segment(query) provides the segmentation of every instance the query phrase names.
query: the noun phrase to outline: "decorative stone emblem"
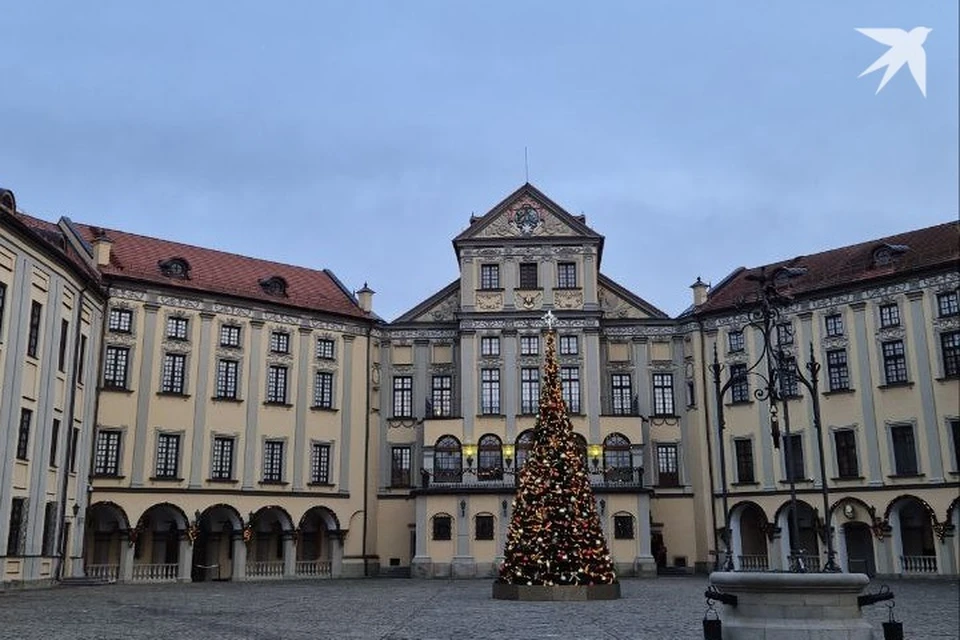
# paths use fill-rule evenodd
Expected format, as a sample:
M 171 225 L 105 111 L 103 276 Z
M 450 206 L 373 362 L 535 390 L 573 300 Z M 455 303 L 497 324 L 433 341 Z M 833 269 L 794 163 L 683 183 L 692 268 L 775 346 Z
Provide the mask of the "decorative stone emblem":
M 561 309 L 573 309 L 582 307 L 583 303 L 583 296 L 580 290 L 564 291 L 556 290 L 555 292 L 555 298 L 554 303 L 556 308 Z
M 479 311 L 499 311 L 503 305 L 502 294 L 499 292 L 490 293 L 477 293 L 476 300 L 476 306 Z
M 514 214 L 514 223 L 521 235 L 531 235 L 537 227 L 539 227 L 542 221 L 540 213 L 529 204 L 525 204 L 518 210 Z
M 515 295 L 515 302 L 516 306 L 526 310 L 531 310 L 541 306 L 542 293 L 538 291 L 537 292 L 527 291 L 517 291 Z

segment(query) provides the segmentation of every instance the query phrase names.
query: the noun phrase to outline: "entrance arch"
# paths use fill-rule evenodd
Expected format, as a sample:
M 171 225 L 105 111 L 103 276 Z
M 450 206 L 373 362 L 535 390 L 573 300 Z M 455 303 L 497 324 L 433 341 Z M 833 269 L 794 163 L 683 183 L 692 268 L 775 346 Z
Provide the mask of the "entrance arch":
M 252 579 L 275 579 L 295 575 L 295 558 L 293 545 L 294 529 L 292 520 L 288 512 L 280 506 L 265 506 L 251 514 L 249 521 L 253 536 L 248 552 L 246 571 L 246 577 Z
M 193 581 L 220 580 L 230 580 L 234 575 L 234 542 L 242 533 L 242 520 L 238 511 L 232 506 L 225 504 L 215 504 L 196 514 L 197 536 L 193 543 L 192 566 L 191 577 Z
M 939 570 L 933 527 L 936 522 L 935 513 L 928 503 L 912 495 L 903 495 L 891 501 L 886 510 L 886 518 L 889 522 L 892 530 L 893 548 L 901 574 L 937 574 Z
M 122 576 L 123 551 L 130 529 L 129 520 L 124 510 L 114 502 L 97 502 L 88 507 L 85 520 L 84 543 L 84 576 L 118 581 Z
M 315 506 L 306 511 L 299 522 L 298 531 L 296 574 L 302 577 L 331 577 L 339 574 L 342 561 L 342 533 L 338 518 L 333 511 L 323 506 Z
M 766 532 L 768 521 L 765 512 L 754 502 L 745 502 L 735 505 L 730 511 L 730 523 L 735 569 L 742 571 L 769 571 L 769 562 Z
M 188 519 L 181 508 L 171 503 L 160 503 L 150 507 L 140 516 L 136 528 L 131 534 L 131 540 L 134 544 L 134 561 L 131 579 L 135 581 L 164 582 L 189 579 L 192 556 L 187 535 Z

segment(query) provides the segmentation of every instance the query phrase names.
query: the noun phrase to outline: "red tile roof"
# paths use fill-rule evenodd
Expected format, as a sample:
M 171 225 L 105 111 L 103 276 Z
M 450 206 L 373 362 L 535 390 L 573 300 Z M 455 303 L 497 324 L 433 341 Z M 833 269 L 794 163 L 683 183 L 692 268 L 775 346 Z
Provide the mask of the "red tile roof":
M 762 267 L 768 276 L 775 276 L 777 271 L 785 267 L 806 267 L 806 273 L 788 279 L 788 285 L 782 289 L 794 296 L 803 296 L 827 290 L 863 285 L 872 281 L 900 277 L 912 273 L 952 267 L 955 271 L 960 263 L 960 222 L 951 222 L 806 256 L 801 256 L 756 268 L 738 270 L 709 292 L 707 302 L 695 309 L 696 313 L 712 312 L 732 308 L 742 299 L 751 297 L 756 292 L 756 282 L 749 280 L 746 276 L 758 274 Z M 903 251 L 887 265 L 876 265 L 873 253 L 884 244 Z
M 372 315 L 364 313 L 350 294 L 330 270 L 314 270 L 125 232 L 76 223 L 77 228 L 86 241 L 92 242 L 102 234 L 112 241 L 110 264 L 99 267 L 107 280 L 123 279 L 198 292 L 210 292 L 275 304 L 360 318 L 374 319 Z M 185 279 L 164 276 L 158 264 L 172 258 L 181 258 L 189 264 L 189 277 Z M 259 282 L 278 275 L 286 281 L 286 296 L 269 295 L 261 286 Z
M 72 244 L 66 239 L 63 232 L 57 224 L 39 219 L 19 211 L 14 211 L 12 217 L 19 222 L 40 241 L 46 245 L 51 250 L 67 261 L 68 265 L 93 283 L 99 288 L 102 275 L 96 270 L 92 268 L 85 257 L 79 254 Z

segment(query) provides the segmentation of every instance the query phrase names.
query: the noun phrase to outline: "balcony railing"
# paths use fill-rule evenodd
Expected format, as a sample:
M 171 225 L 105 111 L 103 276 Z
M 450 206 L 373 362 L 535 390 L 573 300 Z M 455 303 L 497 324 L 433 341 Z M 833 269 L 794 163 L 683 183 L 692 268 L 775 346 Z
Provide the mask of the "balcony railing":
M 485 489 L 494 490 L 514 489 L 519 481 L 519 471 L 514 468 L 504 469 L 500 474 L 485 471 L 480 473 L 475 469 L 465 469 L 455 473 L 450 470 L 435 470 L 432 474 L 424 470 L 421 474 L 422 489 L 448 490 L 453 488 L 479 490 Z M 643 467 L 628 467 L 608 469 L 595 469 L 590 465 L 587 470 L 593 489 L 644 489 Z
M 247 578 L 262 579 L 278 579 L 283 577 L 284 573 L 284 561 L 252 561 L 247 563 L 246 570 L 246 574 Z
M 172 582 L 178 580 L 179 568 L 177 563 L 164 563 L 162 564 L 134 564 L 132 572 L 132 580 L 136 582 Z
M 802 562 L 803 569 L 808 572 L 816 572 L 820 571 L 820 567 L 821 559 L 819 555 L 804 554 L 800 555 L 791 555 L 787 557 L 791 567 Z
M 738 556 L 739 564 L 739 570 L 744 572 L 761 571 L 769 571 L 769 560 L 767 554 L 746 554 Z
M 119 579 L 119 564 L 100 564 L 98 565 L 86 565 L 84 568 L 84 572 L 87 577 L 114 582 Z
M 927 555 L 907 556 L 900 556 L 902 569 L 902 573 L 919 574 L 935 574 L 938 572 L 937 563 L 936 555 Z
M 296 563 L 296 575 L 300 577 L 307 577 L 326 578 L 331 577 L 331 562 L 322 560 L 311 560 L 307 561 L 299 560 Z

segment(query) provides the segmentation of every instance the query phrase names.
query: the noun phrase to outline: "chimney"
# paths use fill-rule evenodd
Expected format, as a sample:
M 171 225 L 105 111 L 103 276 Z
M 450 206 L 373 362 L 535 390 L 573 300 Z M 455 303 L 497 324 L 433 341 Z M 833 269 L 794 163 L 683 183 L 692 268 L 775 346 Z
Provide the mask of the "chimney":
M 699 275 L 697 279 L 691 286 L 693 290 L 693 300 L 694 306 L 699 307 L 707 301 L 709 286 L 700 279 Z
M 366 313 L 370 313 L 372 310 L 372 301 L 375 291 L 369 288 L 365 281 L 363 288 L 356 292 L 360 308 Z
M 104 266 L 109 265 L 111 254 L 111 246 L 114 242 L 108 238 L 102 229 L 95 230 L 96 236 L 92 242 L 94 260 L 97 266 Z

